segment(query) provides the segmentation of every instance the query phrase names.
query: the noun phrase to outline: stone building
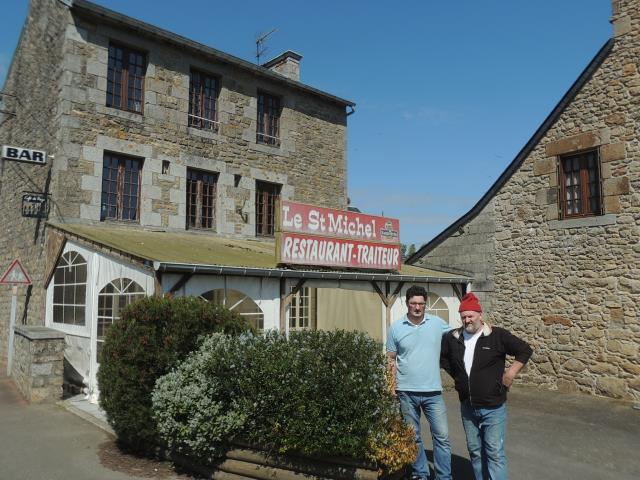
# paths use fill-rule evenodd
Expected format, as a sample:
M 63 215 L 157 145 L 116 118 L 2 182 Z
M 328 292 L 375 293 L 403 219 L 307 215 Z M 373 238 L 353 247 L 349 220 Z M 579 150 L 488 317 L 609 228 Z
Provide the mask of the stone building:
M 354 111 L 354 103 L 300 83 L 300 54 L 289 51 L 259 66 L 83 0 L 33 0 L 3 90 L 0 142 L 4 145 L 47 151 L 46 165 L 5 160 L 0 189 L 1 211 L 0 266 L 19 257 L 34 283 L 20 290 L 18 324 L 44 325 L 65 333 L 67 369 L 97 395 L 96 375 L 100 346 L 109 325 L 118 317 L 119 308 L 140 296 L 164 293 L 194 295 L 224 304 L 251 318 L 258 327 L 286 329 L 357 326 L 382 339 L 390 314 L 400 314 L 398 296 L 412 282 L 430 285 L 432 308 L 447 316 L 456 309 L 457 295 L 469 278 L 407 266 L 400 274 L 291 272 L 276 265 L 274 237 L 276 199 L 346 209 L 346 117 Z M 24 192 L 47 193 L 50 210 L 46 218 L 23 217 L 21 210 Z M 0 290 L 0 359 L 6 359 L 10 291 Z M 343 305 L 343 317 L 362 306 L 369 324 L 345 324 L 336 319 L 336 307 Z M 352 291 L 347 302 L 341 295 L 346 287 Z M 333 301 L 322 301 L 322 295 L 332 295 Z
M 566 391 L 578 391 L 638 401 L 640 397 L 640 170 L 640 74 L 637 67 L 640 54 L 640 3 L 636 0 L 613 0 L 613 37 L 602 48 L 513 161 L 473 208 L 418 251 L 407 261 L 413 264 L 456 268 L 473 273 L 473 289 L 479 293 L 493 323 L 507 327 L 530 341 L 534 347 L 534 357 L 524 376 L 525 381 Z

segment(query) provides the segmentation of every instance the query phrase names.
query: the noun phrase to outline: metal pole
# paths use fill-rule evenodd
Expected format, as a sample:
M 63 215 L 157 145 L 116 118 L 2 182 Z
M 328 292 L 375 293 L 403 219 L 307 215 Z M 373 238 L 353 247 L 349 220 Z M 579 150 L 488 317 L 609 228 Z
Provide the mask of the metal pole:
M 10 377 L 12 369 L 13 353 L 14 334 L 14 330 L 16 322 L 17 298 L 17 286 L 13 284 L 12 289 L 12 297 L 11 310 L 9 330 L 8 343 L 7 373 Z

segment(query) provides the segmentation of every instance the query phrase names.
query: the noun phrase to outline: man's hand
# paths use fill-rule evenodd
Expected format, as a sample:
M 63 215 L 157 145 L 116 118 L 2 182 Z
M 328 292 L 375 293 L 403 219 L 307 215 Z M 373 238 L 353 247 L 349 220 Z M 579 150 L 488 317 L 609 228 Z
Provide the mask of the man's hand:
M 504 372 L 502 380 L 503 385 L 508 388 L 511 386 L 518 373 L 524 366 L 524 364 L 516 360 L 515 360 L 511 366 Z
M 505 387 L 510 388 L 515 378 L 515 374 L 511 374 L 508 369 L 503 375 L 502 382 Z

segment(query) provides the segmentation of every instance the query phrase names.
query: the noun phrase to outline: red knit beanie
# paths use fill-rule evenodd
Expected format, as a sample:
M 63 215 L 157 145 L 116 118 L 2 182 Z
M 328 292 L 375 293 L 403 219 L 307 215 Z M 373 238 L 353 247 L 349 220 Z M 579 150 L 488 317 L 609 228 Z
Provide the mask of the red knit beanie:
M 459 308 L 459 312 L 467 311 L 471 311 L 482 312 L 482 308 L 477 297 L 472 293 L 466 293 L 462 299 Z

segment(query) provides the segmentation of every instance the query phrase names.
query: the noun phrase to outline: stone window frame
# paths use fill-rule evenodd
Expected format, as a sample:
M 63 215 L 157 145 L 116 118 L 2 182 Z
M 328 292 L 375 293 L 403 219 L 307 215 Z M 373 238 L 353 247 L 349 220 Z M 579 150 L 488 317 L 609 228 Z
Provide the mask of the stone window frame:
M 218 132 L 220 123 L 218 119 L 220 106 L 219 97 L 221 89 L 221 81 L 220 77 L 192 67 L 189 74 L 189 95 L 188 126 L 201 130 L 209 131 L 214 133 Z M 194 76 L 197 76 L 199 80 L 199 90 L 197 93 L 194 88 Z M 207 88 L 214 91 L 212 95 L 205 95 Z M 207 82 L 213 84 L 213 88 L 206 87 Z M 193 99 L 197 98 L 197 102 Z
M 186 209 L 185 228 L 188 230 L 198 229 L 207 230 L 214 230 L 216 225 L 216 215 L 217 185 L 220 173 L 187 167 L 186 172 L 186 199 L 185 197 Z M 212 180 L 207 183 L 206 180 Z M 195 203 L 191 200 L 194 199 Z
M 535 204 L 546 210 L 545 218 L 549 223 L 549 229 L 555 229 L 616 224 L 616 214 L 621 213 L 621 198 L 630 193 L 630 183 L 627 175 L 614 176 L 614 167 L 615 163 L 626 159 L 626 143 L 621 141 L 612 141 L 610 128 L 606 127 L 569 136 L 560 137 L 545 144 L 543 149 L 539 150 L 533 162 L 533 176 L 540 178 L 545 186 L 536 192 Z M 564 218 L 561 214 L 559 198 L 560 191 L 559 182 L 558 157 L 574 154 L 591 149 L 597 149 L 599 153 L 599 170 L 602 183 L 601 196 L 601 208 L 602 214 L 585 217 Z
M 281 146 L 280 129 L 280 121 L 282 113 L 282 97 L 262 90 L 258 90 L 257 95 L 256 139 L 256 143 L 279 148 Z
M 137 114 L 144 115 L 145 82 L 147 67 L 148 66 L 147 53 L 142 50 L 127 46 L 116 42 L 110 41 L 108 47 L 107 75 L 106 106 L 112 108 Z M 114 61 L 118 59 L 112 55 L 112 49 L 120 50 L 123 64 L 119 72 L 115 71 Z M 114 95 L 114 85 L 118 80 L 120 83 L 120 101 L 116 103 L 113 99 Z M 133 102 L 133 108 L 129 108 L 130 100 L 130 92 L 132 86 L 134 92 L 139 91 L 139 96 L 135 96 Z M 130 66 L 139 67 L 140 71 L 139 75 L 131 75 Z M 131 55 L 140 60 L 139 65 L 135 62 L 131 63 Z M 136 84 L 136 80 L 139 80 L 139 85 Z
M 53 325 L 70 325 L 76 327 L 86 327 L 86 306 L 88 267 L 88 262 L 82 254 L 74 250 L 70 250 L 61 255 L 55 268 L 53 277 L 52 315 L 51 320 Z M 73 322 L 66 321 L 66 310 L 72 312 Z M 58 322 L 59 312 L 62 312 L 60 321 Z
M 141 203 L 142 177 L 144 158 L 121 154 L 116 152 L 104 151 L 103 156 L 102 183 L 101 190 L 100 217 L 100 222 L 111 221 L 130 223 L 139 223 L 141 215 L 140 208 Z M 123 212 L 125 208 L 124 203 L 124 196 L 132 197 L 131 191 L 135 185 L 136 191 L 136 195 L 135 218 L 124 218 Z M 137 180 L 127 182 L 127 161 L 137 162 Z M 108 158 L 114 159 L 118 161 L 114 180 L 113 176 L 113 165 L 106 164 Z M 105 207 L 108 209 L 115 207 L 115 217 L 109 213 L 104 213 Z M 116 194 L 115 204 L 110 204 L 110 195 Z M 125 185 L 129 186 L 128 195 L 125 195 Z M 109 188 L 115 184 L 115 191 Z M 129 203 L 128 209 L 133 209 Z M 108 200 L 105 204 L 105 196 Z
M 317 317 L 317 289 L 308 287 L 302 287 L 292 297 L 289 307 L 289 331 L 296 331 L 315 330 Z M 295 289 L 292 285 L 291 290 Z
M 558 210 L 559 219 L 573 219 L 604 215 L 604 206 L 602 190 L 602 168 L 600 160 L 600 148 L 592 148 L 585 150 L 563 154 L 557 156 Z M 567 179 L 567 163 L 575 160 L 579 161 L 577 180 L 577 184 L 570 187 L 577 187 L 580 196 L 579 200 L 567 198 Z M 580 203 L 580 212 L 567 212 L 568 205 L 571 201 Z
M 276 207 L 277 202 L 282 194 L 282 185 L 261 180 L 256 180 L 255 187 L 255 216 L 256 236 L 263 237 L 273 237 L 275 233 Z

